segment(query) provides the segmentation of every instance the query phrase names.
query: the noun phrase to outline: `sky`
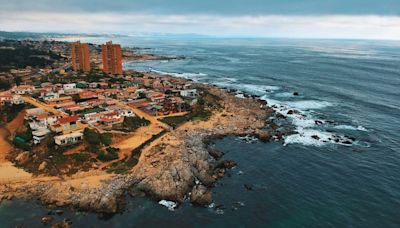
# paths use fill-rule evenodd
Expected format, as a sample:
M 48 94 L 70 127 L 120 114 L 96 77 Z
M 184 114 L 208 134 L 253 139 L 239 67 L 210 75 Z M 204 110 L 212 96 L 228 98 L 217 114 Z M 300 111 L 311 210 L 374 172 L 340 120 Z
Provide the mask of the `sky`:
M 297 38 L 335 38 L 358 39 L 379 39 L 400 40 L 400 0 L 107 0 L 0 0 L 0 30 L 9 31 L 55 32 L 76 33 L 115 33 L 128 35 L 143 34 L 195 34 L 228 37 L 274 37 Z

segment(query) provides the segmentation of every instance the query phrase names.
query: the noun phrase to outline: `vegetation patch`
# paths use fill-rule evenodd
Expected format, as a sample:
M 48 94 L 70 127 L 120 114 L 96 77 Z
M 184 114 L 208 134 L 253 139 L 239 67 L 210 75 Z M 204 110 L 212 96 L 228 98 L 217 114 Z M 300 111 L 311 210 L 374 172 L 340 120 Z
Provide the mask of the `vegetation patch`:
M 0 119 L 1 121 L 6 123 L 10 122 L 26 107 L 25 104 L 20 104 L 16 105 L 12 104 L 7 104 L 0 108 Z

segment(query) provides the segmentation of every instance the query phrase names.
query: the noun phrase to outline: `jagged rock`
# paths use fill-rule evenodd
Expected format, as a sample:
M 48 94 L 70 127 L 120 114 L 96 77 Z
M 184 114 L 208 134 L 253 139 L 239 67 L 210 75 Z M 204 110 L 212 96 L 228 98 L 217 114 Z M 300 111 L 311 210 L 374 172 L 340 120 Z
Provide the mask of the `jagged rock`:
M 211 204 L 212 202 L 212 194 L 205 186 L 201 185 L 197 185 L 192 188 L 190 199 L 191 203 L 201 206 L 206 206 Z
M 27 163 L 29 159 L 29 152 L 27 151 L 20 153 L 15 159 L 17 163 L 17 164 L 22 165 Z
M 49 216 L 45 216 L 41 219 L 41 223 L 43 223 L 45 225 L 49 224 L 51 221 L 52 223 L 53 217 L 48 215 Z
M 212 157 L 218 160 L 219 159 L 225 154 L 221 151 L 217 149 L 213 148 L 214 149 L 209 149 L 209 152 Z
M 45 161 L 44 161 L 39 165 L 38 170 L 39 171 L 44 171 L 45 170 L 47 166 L 47 162 Z
M 106 195 L 102 197 L 101 196 L 100 202 L 96 205 L 94 205 L 94 209 L 98 212 L 103 213 L 116 213 L 117 211 L 117 200 L 115 197 L 107 195 Z
M 72 227 L 70 225 L 67 221 L 63 221 L 52 225 L 51 228 L 68 228 Z
M 316 135 L 312 135 L 311 137 L 316 140 L 319 140 L 320 138 L 320 137 Z
M 258 138 L 263 142 L 268 142 L 271 138 L 272 136 L 270 132 L 269 132 L 262 131 L 258 132 Z
M 248 191 L 252 191 L 253 189 L 253 185 L 249 184 L 244 184 L 245 189 Z
M 223 160 L 219 162 L 218 161 L 216 168 L 222 168 L 229 169 L 234 167 L 238 164 L 235 161 L 231 160 Z

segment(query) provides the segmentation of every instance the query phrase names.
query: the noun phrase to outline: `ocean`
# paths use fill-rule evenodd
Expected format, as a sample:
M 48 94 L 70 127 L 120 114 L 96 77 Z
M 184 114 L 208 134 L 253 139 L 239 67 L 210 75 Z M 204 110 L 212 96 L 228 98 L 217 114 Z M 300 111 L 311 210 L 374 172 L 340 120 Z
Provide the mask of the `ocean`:
M 388 41 L 336 40 L 257 39 L 187 38 L 155 37 L 123 37 L 112 40 L 126 46 L 149 48 L 140 51 L 167 56 L 186 56 L 183 60 L 126 62 L 125 69 L 166 73 L 204 83 L 208 83 L 259 96 L 288 118 L 298 132 L 278 142 L 267 143 L 236 137 L 228 137 L 216 142 L 216 146 L 227 154 L 223 158 L 236 160 L 238 165 L 233 169 L 211 189 L 214 195 L 214 204 L 208 208 L 193 207 L 188 202 L 172 211 L 146 198 L 128 199 L 125 211 L 110 218 L 99 218 L 96 214 L 67 211 L 55 219 L 70 218 L 75 226 L 112 227 L 151 226 L 184 227 L 400 227 L 400 42 Z M 30 227 L 41 226 L 40 219 L 48 210 L 35 201 L 4 201 L 0 206 L 0 227 L 12 227 L 20 223 Z M 102 43 L 106 38 L 87 38 L 90 42 Z M 355 143 L 347 144 L 341 139 L 353 138 Z M 286 115 L 289 110 L 295 111 L 295 115 Z

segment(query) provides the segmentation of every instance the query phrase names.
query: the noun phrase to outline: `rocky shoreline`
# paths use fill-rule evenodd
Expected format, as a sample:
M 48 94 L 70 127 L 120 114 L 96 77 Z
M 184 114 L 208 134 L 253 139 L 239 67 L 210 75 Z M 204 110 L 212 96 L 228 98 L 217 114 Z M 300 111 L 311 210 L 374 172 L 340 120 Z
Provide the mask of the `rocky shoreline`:
M 194 205 L 207 206 L 212 202 L 212 195 L 209 189 L 217 180 L 225 175 L 226 171 L 236 165 L 235 161 L 223 160 L 223 152 L 212 149 L 212 141 L 229 135 L 242 136 L 254 136 L 265 142 L 272 140 L 277 140 L 289 132 L 280 132 L 273 122 L 275 118 L 280 118 L 265 102 L 253 97 L 237 98 L 234 93 L 209 85 L 198 84 L 197 86 L 218 98 L 214 101 L 219 103 L 220 108 L 213 110 L 213 114 L 208 121 L 190 121 L 167 133 L 154 141 L 142 151 L 138 164 L 127 174 L 123 175 L 108 174 L 104 172 L 93 175 L 97 180 L 91 180 L 90 175 L 83 181 L 77 183 L 73 179 L 65 181 L 63 180 L 47 178 L 28 183 L 8 184 L 0 187 L 0 199 L 25 198 L 36 198 L 45 204 L 60 207 L 68 206 L 78 210 L 93 211 L 98 213 L 113 214 L 123 209 L 123 199 L 127 192 L 132 196 L 145 195 L 157 201 L 164 200 L 182 203 L 188 198 Z M 186 80 L 175 78 L 175 80 Z

